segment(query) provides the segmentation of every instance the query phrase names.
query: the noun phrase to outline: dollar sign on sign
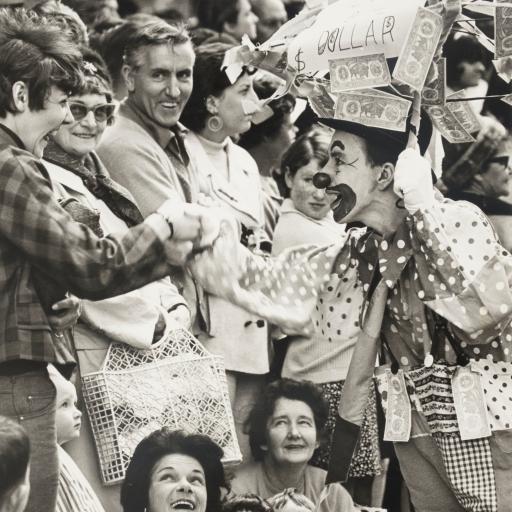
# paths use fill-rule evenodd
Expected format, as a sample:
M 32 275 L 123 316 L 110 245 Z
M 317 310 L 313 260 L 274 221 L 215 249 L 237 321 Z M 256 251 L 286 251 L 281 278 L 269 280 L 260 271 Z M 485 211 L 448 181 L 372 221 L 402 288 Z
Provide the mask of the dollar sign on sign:
M 301 55 L 303 54 L 303 50 L 299 48 L 295 57 L 296 67 L 297 71 L 300 72 L 304 70 L 305 66 L 305 62 L 301 59 Z

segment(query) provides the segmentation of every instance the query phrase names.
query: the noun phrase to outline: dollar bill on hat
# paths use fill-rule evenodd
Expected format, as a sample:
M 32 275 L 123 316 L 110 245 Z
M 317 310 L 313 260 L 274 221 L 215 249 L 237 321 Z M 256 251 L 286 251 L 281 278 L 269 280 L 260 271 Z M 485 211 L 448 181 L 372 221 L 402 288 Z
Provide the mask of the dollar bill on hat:
M 495 56 L 497 59 L 505 57 L 512 56 L 512 8 L 509 0 L 496 0 L 495 6 Z M 507 7 L 498 5 L 501 3 L 510 5 Z
M 391 76 L 384 53 L 375 54 L 337 59 L 329 60 L 331 92 L 335 93 L 366 88 L 385 86 L 391 84 Z
M 308 101 L 314 113 L 321 118 L 334 118 L 335 114 L 335 98 L 330 93 L 327 87 L 321 84 L 317 84 L 312 92 L 308 95 Z
M 457 118 L 446 105 L 444 106 L 435 106 L 425 107 L 425 108 L 431 119 L 434 126 L 438 129 L 440 133 L 448 142 L 453 143 L 472 142 L 475 140 L 472 136 L 462 125 Z
M 435 78 L 431 81 L 425 84 L 422 90 L 422 106 L 440 105 L 444 105 L 446 100 L 446 59 L 442 58 L 437 61 L 432 63 L 432 65 L 436 70 Z
M 378 93 L 372 94 L 366 91 L 362 92 L 355 91 L 355 92 L 338 93 L 336 104 L 335 118 L 362 124 L 368 126 L 396 131 L 404 131 L 406 128 L 406 124 L 409 111 L 411 105 L 411 101 L 390 95 L 384 96 Z
M 460 90 L 448 96 L 449 99 L 454 100 L 461 100 L 459 101 L 452 101 L 446 104 L 448 108 L 468 133 L 472 133 L 480 131 L 481 127 L 481 124 L 478 117 L 467 101 L 465 100 L 466 94 L 464 90 Z
M 431 63 L 436 52 L 443 29 L 443 18 L 438 14 L 420 6 L 414 20 L 397 61 L 393 74 L 393 78 L 410 86 L 417 91 L 421 91 L 425 83 Z

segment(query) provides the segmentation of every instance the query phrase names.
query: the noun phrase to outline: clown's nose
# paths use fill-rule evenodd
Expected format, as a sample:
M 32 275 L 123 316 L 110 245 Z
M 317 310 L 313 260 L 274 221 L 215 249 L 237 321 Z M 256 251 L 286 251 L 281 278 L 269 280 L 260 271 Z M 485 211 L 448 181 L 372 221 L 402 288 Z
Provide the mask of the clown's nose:
M 317 172 L 313 177 L 313 183 L 316 188 L 320 189 L 324 189 L 330 186 L 332 179 L 331 181 L 331 176 L 323 172 Z

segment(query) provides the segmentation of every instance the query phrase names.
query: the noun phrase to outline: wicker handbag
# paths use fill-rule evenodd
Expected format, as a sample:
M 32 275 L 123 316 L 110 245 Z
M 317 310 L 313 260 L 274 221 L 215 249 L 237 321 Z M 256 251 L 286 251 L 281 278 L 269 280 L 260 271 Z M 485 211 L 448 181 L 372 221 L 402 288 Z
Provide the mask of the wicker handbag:
M 83 393 L 92 428 L 100 463 L 103 482 L 107 485 L 121 482 L 135 448 L 144 437 L 163 426 L 207 435 L 224 449 L 224 464 L 233 464 L 241 461 L 241 455 L 236 437 L 222 357 L 210 355 L 191 334 L 181 328 L 170 332 L 160 341 L 147 350 L 138 350 L 123 344 L 111 343 L 102 370 L 82 376 Z

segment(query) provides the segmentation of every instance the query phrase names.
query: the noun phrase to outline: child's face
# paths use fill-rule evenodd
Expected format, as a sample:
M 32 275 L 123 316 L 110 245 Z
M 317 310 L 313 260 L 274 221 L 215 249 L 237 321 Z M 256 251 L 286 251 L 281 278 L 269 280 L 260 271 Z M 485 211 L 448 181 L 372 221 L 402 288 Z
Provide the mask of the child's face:
M 81 413 L 76 406 L 77 398 L 76 389 L 72 383 L 63 379 L 59 379 L 56 383 L 57 395 L 56 421 L 57 437 L 58 444 L 63 444 L 71 440 L 79 437 L 81 424 Z

